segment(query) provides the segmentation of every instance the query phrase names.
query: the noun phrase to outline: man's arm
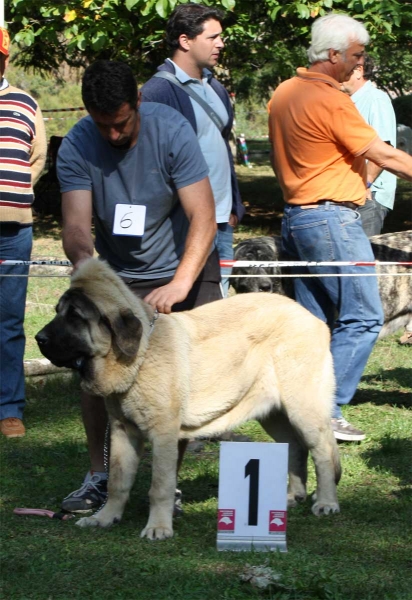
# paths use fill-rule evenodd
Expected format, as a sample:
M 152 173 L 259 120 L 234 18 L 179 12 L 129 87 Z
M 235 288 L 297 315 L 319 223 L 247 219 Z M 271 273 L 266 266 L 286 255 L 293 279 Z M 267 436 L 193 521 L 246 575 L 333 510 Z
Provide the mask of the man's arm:
M 376 138 L 368 149 L 363 155 L 366 159 L 371 161 L 383 170 L 386 170 L 405 180 L 412 181 L 412 157 L 406 153 L 387 144 L 379 138 Z
M 372 161 L 368 161 L 367 166 L 367 182 L 369 183 L 373 183 L 379 176 L 383 171 L 383 169 Z M 371 199 L 372 197 L 372 191 L 370 187 L 366 192 L 366 199 Z
M 92 257 L 94 252 L 94 243 L 92 235 L 92 198 L 91 191 L 83 190 L 75 190 L 62 193 L 62 205 L 63 227 L 62 231 L 63 243 L 63 248 L 66 255 L 73 264 L 75 269 L 85 260 Z
M 180 189 L 178 193 L 180 201 L 190 224 L 186 240 L 184 253 L 171 283 L 155 290 L 143 299 L 160 312 L 170 314 L 173 305 L 184 300 L 187 296 L 204 265 L 210 252 L 217 228 L 215 217 L 215 206 L 213 196 L 208 177 Z
M 383 172 L 383 169 L 379 166 L 372 162 L 368 162 L 367 165 L 367 181 L 373 183 L 378 176 Z
M 38 106 L 36 113 L 35 120 L 36 136 L 31 147 L 30 158 L 30 164 L 32 180 L 33 187 L 40 177 L 45 165 L 47 156 L 47 140 L 44 122 L 40 108 Z

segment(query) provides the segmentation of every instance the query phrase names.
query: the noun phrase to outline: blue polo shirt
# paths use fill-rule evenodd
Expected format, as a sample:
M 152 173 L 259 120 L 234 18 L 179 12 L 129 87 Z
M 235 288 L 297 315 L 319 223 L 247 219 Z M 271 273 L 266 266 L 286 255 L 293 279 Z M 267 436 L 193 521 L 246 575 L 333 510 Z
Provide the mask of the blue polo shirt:
M 228 223 L 232 208 L 231 169 L 226 144 L 219 130 L 205 111 L 194 99 L 190 98 L 196 121 L 198 141 L 204 157 L 209 168 L 209 177 L 216 205 L 216 223 Z M 204 68 L 202 81 L 192 78 L 171 60 L 167 59 L 175 67 L 175 74 L 179 82 L 190 87 L 211 106 L 226 126 L 229 116 L 223 103 L 209 83 L 212 73 Z
M 370 81 L 366 81 L 366 83 L 357 91 L 350 96 L 360 113 L 368 124 L 373 127 L 383 141 L 389 141 L 392 146 L 396 148 L 396 120 L 394 111 L 391 100 L 387 94 L 381 90 L 377 89 Z M 396 176 L 386 171 L 382 171 L 373 184 L 371 189 L 375 194 L 375 200 L 387 208 L 392 209 L 394 204 L 396 185 Z

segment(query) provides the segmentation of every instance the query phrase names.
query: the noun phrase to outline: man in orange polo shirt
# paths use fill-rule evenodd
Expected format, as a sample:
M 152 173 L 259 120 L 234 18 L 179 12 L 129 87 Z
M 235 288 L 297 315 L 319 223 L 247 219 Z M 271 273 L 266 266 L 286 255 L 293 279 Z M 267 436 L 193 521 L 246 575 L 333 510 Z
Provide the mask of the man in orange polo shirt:
M 283 83 L 276 89 L 269 106 L 269 127 L 272 146 L 272 165 L 282 188 L 286 204 L 282 226 L 282 238 L 285 251 L 294 259 L 305 261 L 357 261 L 374 262 L 374 257 L 368 239 L 363 231 L 357 207 L 364 204 L 366 196 L 366 158 L 398 176 L 412 181 L 412 158 L 382 141 L 360 115 L 350 98 L 341 92 L 341 83 L 348 80 L 363 54 L 370 37 L 362 24 L 346 15 L 331 13 L 313 22 L 311 45 L 308 52 L 310 67 L 297 69 L 297 76 Z M 365 438 L 365 433 L 354 427 L 343 418 L 341 407 L 351 401 L 383 322 L 383 314 L 375 276 L 350 276 L 324 277 L 325 267 L 295 268 L 295 273 L 315 275 L 294 280 L 297 301 L 329 325 L 332 331 L 331 350 L 334 358 L 336 381 L 336 404 L 332 417 L 332 425 L 337 439 L 356 442 Z M 336 267 L 325 272 L 340 275 L 374 275 L 375 269 L 371 267 Z

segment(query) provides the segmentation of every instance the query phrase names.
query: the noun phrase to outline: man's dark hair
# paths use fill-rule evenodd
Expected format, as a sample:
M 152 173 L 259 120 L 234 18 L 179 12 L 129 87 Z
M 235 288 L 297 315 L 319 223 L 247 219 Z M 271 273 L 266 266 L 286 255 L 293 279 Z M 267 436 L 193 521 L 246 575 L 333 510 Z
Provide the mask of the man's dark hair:
M 82 99 L 87 110 L 93 109 L 106 114 L 112 114 L 118 110 L 122 104 L 127 103 L 132 107 L 136 107 L 137 101 L 137 83 L 131 68 L 125 63 L 106 60 L 98 60 L 86 68 L 82 82 Z
M 363 78 L 366 80 L 374 79 L 375 65 L 374 61 L 373 60 L 369 55 L 365 54 L 364 53 L 363 72 Z
M 191 3 L 179 5 L 172 13 L 169 18 L 166 27 L 166 42 L 173 52 L 179 48 L 179 37 L 184 33 L 189 39 L 193 39 L 203 32 L 205 22 L 211 19 L 218 21 L 222 25 L 224 15 L 220 10 L 199 4 Z

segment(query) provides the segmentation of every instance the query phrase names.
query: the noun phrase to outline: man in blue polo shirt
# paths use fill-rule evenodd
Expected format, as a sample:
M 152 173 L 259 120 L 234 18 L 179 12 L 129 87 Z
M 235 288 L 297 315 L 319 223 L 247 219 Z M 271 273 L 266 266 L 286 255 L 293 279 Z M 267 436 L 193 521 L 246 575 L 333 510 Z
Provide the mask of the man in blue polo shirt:
M 371 80 L 374 70 L 374 64 L 370 56 L 366 55 L 360 58 L 349 80 L 342 84 L 342 89 L 350 95 L 357 108 L 367 123 L 375 129 L 381 139 L 396 148 L 396 118 L 392 103 L 388 95 L 374 86 Z M 367 184 L 366 203 L 357 209 L 361 215 L 363 228 L 368 237 L 381 234 L 385 218 L 394 205 L 396 186 L 396 176 L 384 170 L 369 160 L 367 167 Z
M 158 69 L 158 73 L 142 87 L 142 102 L 156 102 L 166 104 L 176 109 L 188 119 L 197 135 L 200 146 L 209 169 L 209 177 L 216 205 L 216 218 L 218 229 L 215 242 L 221 259 L 233 259 L 233 234 L 234 228 L 246 212 L 242 205 L 234 168 L 232 155 L 228 142 L 233 122 L 233 111 L 227 90 L 213 77 L 212 69 L 218 62 L 220 53 L 224 46 L 222 38 L 222 13 L 217 9 L 193 3 L 179 5 L 170 16 L 166 28 L 166 40 L 172 52 L 172 58 L 165 61 Z M 222 268 L 222 283 L 224 294 L 228 294 L 230 269 Z M 188 94 L 192 89 L 213 113 L 212 117 L 199 102 Z

